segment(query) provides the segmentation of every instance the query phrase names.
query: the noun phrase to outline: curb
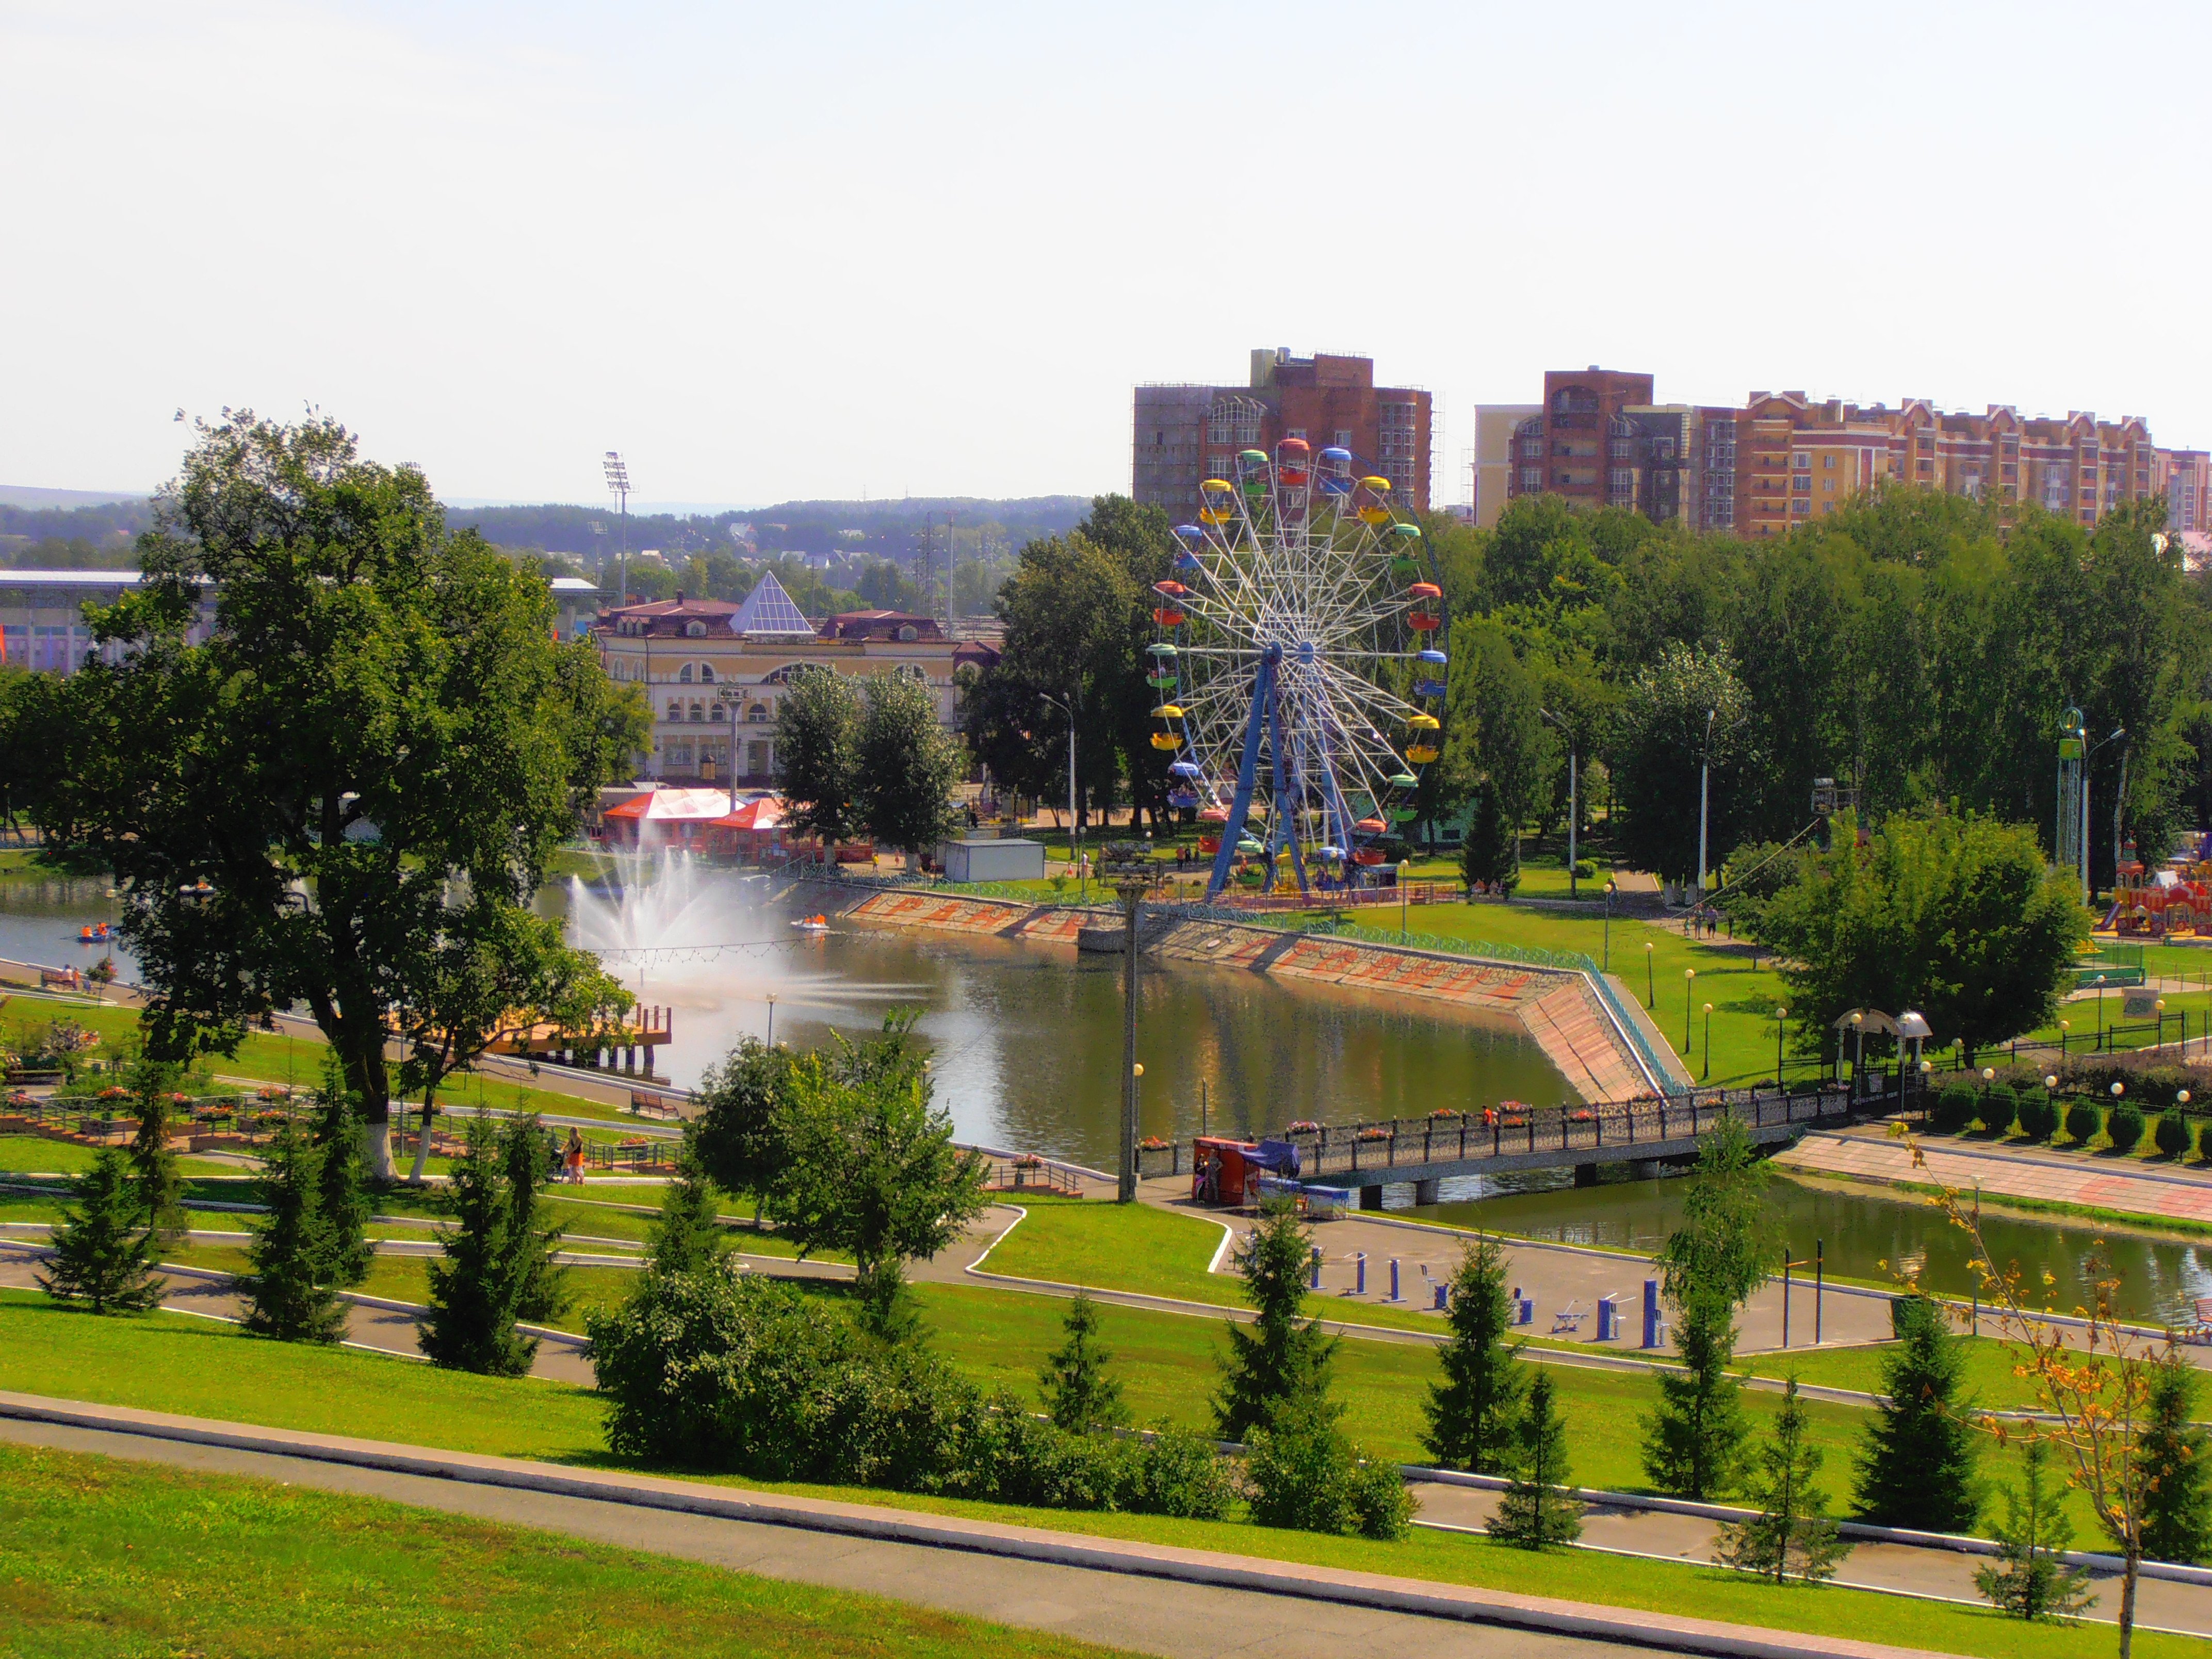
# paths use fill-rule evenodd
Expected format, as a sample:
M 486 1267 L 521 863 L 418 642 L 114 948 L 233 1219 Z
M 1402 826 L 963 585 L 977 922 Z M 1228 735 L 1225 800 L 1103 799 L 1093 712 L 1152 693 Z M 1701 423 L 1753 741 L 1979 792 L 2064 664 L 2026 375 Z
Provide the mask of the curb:
M 0 1417 L 708 1516 L 1280 1595 L 1372 1609 L 1620 1642 L 1649 1650 L 1747 1659 L 1917 1659 L 1923 1650 L 1580 1604 L 1507 1592 L 978 1522 L 866 1506 L 568 1469 L 559 1466 L 285 1431 L 10 1393 L 0 1393 Z

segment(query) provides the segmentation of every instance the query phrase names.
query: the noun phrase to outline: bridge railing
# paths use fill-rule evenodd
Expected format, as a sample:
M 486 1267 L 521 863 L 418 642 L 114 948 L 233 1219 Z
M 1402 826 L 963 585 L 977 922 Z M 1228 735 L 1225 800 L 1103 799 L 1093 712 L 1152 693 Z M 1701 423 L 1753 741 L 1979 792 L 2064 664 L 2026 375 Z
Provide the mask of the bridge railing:
M 1301 1179 L 1553 1152 L 1585 1163 L 1631 1158 L 1638 1148 L 1692 1139 L 1731 1114 L 1755 1130 L 1812 1124 L 1847 1116 L 1856 1103 L 1848 1086 L 1825 1085 L 1814 1091 L 1794 1094 L 1753 1091 L 1717 1091 L 1588 1106 L 1532 1107 L 1512 1104 L 1455 1115 L 1290 1129 L 1276 1135 L 1299 1148 Z

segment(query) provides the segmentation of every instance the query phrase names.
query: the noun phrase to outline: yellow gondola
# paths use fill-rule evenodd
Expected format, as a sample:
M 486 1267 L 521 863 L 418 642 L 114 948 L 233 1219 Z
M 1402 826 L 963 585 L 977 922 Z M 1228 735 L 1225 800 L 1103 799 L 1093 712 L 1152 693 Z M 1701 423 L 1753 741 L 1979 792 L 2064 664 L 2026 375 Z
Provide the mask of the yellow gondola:
M 1184 711 L 1182 707 L 1172 703 L 1165 703 L 1155 708 L 1152 713 L 1153 717 L 1166 720 L 1179 720 L 1184 718 Z
M 1421 744 L 1409 747 L 1406 751 L 1406 759 L 1411 763 L 1419 765 L 1433 763 L 1438 758 L 1439 750 L 1433 745 Z
M 1182 738 L 1176 734 L 1169 732 L 1154 732 L 1151 738 L 1152 746 L 1157 750 L 1165 751 L 1178 750 L 1182 745 Z
M 1425 714 L 1417 714 L 1407 717 L 1406 723 L 1409 729 L 1423 732 L 1438 730 L 1441 724 L 1436 716 Z

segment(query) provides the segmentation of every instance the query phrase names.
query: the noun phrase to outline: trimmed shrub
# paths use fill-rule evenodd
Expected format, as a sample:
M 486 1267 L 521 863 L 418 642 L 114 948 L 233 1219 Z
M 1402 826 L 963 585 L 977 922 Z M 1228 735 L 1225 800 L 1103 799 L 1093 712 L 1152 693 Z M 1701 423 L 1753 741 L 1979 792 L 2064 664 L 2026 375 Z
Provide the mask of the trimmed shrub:
M 2064 1130 L 2077 1143 L 2085 1143 L 2095 1137 L 2100 1127 L 2100 1110 L 2094 1102 L 2078 1098 L 2067 1108 L 2064 1116 Z
M 1393 1540 L 1405 1535 L 1415 1505 L 1394 1462 L 1365 1462 L 1335 1425 L 1329 1407 L 1317 1401 L 1299 1401 L 1279 1413 L 1273 1427 L 1252 1431 L 1247 1468 L 1252 1520 L 1261 1525 Z
M 2114 1149 L 2124 1153 L 2133 1152 L 2142 1141 L 2146 1127 L 2146 1121 L 2142 1109 L 2132 1102 L 2123 1100 L 2106 1113 L 2106 1127 Z
M 1940 1133 L 1956 1133 L 1966 1128 L 1976 1115 L 1977 1101 L 1974 1091 L 1962 1084 L 1954 1083 L 1945 1086 L 1938 1094 L 1933 1113 L 1933 1127 Z
M 1230 1476 L 1202 1437 L 1167 1429 L 1149 1443 L 1067 1432 L 1034 1417 L 1007 1395 L 988 1400 L 935 1354 L 916 1344 L 884 1345 L 865 1337 L 849 1316 L 787 1285 L 737 1273 L 726 1260 L 687 1274 L 647 1273 L 621 1309 L 587 1315 L 588 1356 L 607 1406 L 608 1446 L 620 1456 L 773 1480 L 864 1486 L 1054 1508 L 1128 1510 L 1218 1520 L 1235 1496 Z
M 2022 1134 L 2032 1142 L 2047 1142 L 2057 1127 L 2059 1115 L 2056 1104 L 2046 1091 L 2038 1088 L 2033 1091 L 2021 1091 L 2018 1097 L 2017 1121 Z
M 1978 1115 L 1984 1127 L 1995 1134 L 2002 1135 L 2013 1127 L 2018 1108 L 2018 1098 L 2012 1089 L 2002 1081 L 1993 1085 L 1984 1092 L 1977 1106 Z
M 2178 1109 L 2167 1109 L 2158 1117 L 2154 1128 L 2154 1144 L 2160 1152 L 2177 1160 L 2185 1158 L 2191 1152 L 2195 1137 L 2194 1127 Z

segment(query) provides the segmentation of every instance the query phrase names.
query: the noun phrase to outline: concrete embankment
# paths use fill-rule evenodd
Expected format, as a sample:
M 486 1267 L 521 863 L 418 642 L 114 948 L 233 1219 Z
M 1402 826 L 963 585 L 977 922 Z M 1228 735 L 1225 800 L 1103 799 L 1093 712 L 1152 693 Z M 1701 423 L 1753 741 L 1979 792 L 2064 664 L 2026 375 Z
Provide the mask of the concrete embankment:
M 1583 1099 L 1615 1101 L 1688 1087 L 1686 1075 L 1654 1077 L 1585 973 L 1311 934 L 1222 920 L 1171 918 L 1149 946 L 1158 956 L 1452 1006 L 1511 1021 L 1528 1034 Z M 1112 913 L 1094 908 L 964 897 L 936 891 L 897 889 L 853 896 L 836 908 L 848 920 L 875 926 L 914 927 L 1073 947 L 1083 928 L 1114 923 Z M 1662 1059 L 1672 1059 L 1662 1042 L 1650 1044 Z

